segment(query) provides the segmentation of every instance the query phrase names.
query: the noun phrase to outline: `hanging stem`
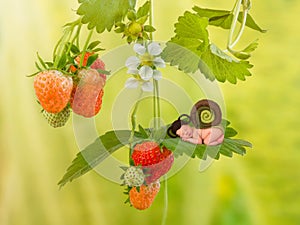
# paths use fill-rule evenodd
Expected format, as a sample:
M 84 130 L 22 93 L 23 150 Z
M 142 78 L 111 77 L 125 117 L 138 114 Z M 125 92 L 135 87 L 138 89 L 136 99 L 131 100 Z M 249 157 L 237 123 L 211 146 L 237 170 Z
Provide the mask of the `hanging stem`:
M 232 21 L 231 27 L 229 35 L 228 42 L 227 46 L 230 47 L 232 42 L 237 23 L 240 10 L 241 6 L 242 0 L 237 0 L 234 7 L 232 11 L 233 11 L 234 17 Z
M 233 50 L 232 49 L 239 41 L 243 33 L 246 26 L 248 12 L 250 8 L 251 2 L 247 0 L 238 0 L 235 5 L 234 10 L 233 8 L 234 16 L 231 27 L 228 41 L 228 45 L 227 45 L 229 50 Z M 233 40 L 234 32 L 236 28 L 237 23 L 241 5 L 243 5 L 243 12 L 241 26 L 236 37 L 234 41 Z
M 154 130 L 158 130 L 160 127 L 160 106 L 159 89 L 159 85 L 158 81 L 154 80 L 153 81 L 153 88 L 154 86 L 153 93 L 153 108 L 154 126 Z M 152 26 L 153 26 L 153 13 L 154 5 L 152 0 L 150 0 L 150 10 L 149 25 Z M 151 31 L 150 36 L 150 40 L 153 41 L 153 34 Z
M 130 147 L 129 155 L 129 162 L 130 166 L 132 162 L 131 156 L 132 152 L 131 151 L 133 147 L 132 145 L 133 143 L 135 131 L 137 123 L 136 120 L 136 115 L 139 105 L 142 100 L 141 98 L 143 93 L 142 88 L 138 97 L 138 99 L 136 103 L 135 103 L 133 111 L 131 115 L 131 134 L 129 140 L 129 149 Z
M 166 225 L 167 218 L 168 206 L 168 188 L 167 175 L 165 175 L 164 186 L 164 206 L 163 217 L 161 225 Z

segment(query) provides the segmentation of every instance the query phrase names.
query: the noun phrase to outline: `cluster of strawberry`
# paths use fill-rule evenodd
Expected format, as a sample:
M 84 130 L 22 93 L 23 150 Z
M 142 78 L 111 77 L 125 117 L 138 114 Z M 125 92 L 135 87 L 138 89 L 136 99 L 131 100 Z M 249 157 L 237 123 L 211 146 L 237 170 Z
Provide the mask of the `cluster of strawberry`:
M 174 159 L 173 153 L 165 147 L 160 147 L 159 144 L 153 141 L 145 141 L 135 145 L 133 149 L 131 157 L 133 161 L 134 166 L 127 168 L 122 178 L 124 179 L 124 185 L 128 186 L 129 201 L 131 205 L 137 209 L 142 210 L 149 208 L 152 204 L 154 200 L 160 189 L 160 184 L 159 179 L 169 171 L 173 163 Z
M 37 74 L 34 79 L 34 89 L 39 102 L 43 109 L 43 114 L 51 126 L 56 127 L 64 126 L 70 115 L 70 109 L 77 114 L 86 117 L 93 117 L 100 111 L 102 103 L 103 90 L 106 80 L 106 75 L 98 71 L 105 70 L 105 63 L 97 57 L 90 67 L 86 67 L 88 60 L 94 53 L 86 52 L 84 55 L 84 59 L 81 59 L 81 55 L 75 57 L 74 64 L 69 67 L 68 74 L 58 70 L 52 69 L 42 71 Z M 81 60 L 82 67 L 79 66 Z

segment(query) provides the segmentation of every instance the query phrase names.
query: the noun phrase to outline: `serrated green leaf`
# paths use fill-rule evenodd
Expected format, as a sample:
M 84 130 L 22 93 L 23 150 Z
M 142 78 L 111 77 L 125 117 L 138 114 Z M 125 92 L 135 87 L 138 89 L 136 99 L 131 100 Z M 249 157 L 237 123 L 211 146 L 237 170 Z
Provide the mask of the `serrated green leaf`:
M 144 5 L 139 8 L 137 12 L 137 18 L 142 18 L 140 17 L 148 16 L 148 15 L 150 11 L 150 3 L 148 0 Z
M 219 52 L 214 50 L 217 46 L 211 45 L 206 52 L 201 55 L 201 60 L 199 64 L 199 69 L 208 79 L 212 80 L 216 79 L 221 82 L 229 81 L 230 83 L 237 84 L 237 79 L 241 80 L 245 80 L 245 76 L 250 76 L 251 74 L 248 69 L 252 68 L 252 66 L 249 62 L 245 61 L 231 61 L 229 56 L 224 57 L 224 55 L 219 54 Z
M 99 41 L 93 41 L 95 42 L 91 42 L 88 46 L 87 49 L 92 50 L 96 47 L 102 42 Z
M 260 32 L 264 33 L 267 31 L 261 28 L 260 27 L 254 20 L 250 14 L 247 15 L 246 26 Z M 242 22 L 243 18 L 243 14 L 244 13 L 240 12 L 238 17 L 238 21 L 241 22 Z
M 209 20 L 209 24 L 215 26 L 221 27 L 225 29 L 230 29 L 233 18 L 233 15 L 231 11 L 202 8 L 195 6 L 192 10 L 196 11 L 199 16 L 203 17 L 207 17 Z M 247 14 L 246 26 L 257 31 L 265 33 L 266 31 L 259 27 L 259 26 L 254 20 L 250 14 Z M 243 16 L 243 12 L 239 12 L 238 20 L 241 24 Z
M 185 72 L 186 73 L 193 73 L 197 71 L 200 59 L 199 55 L 203 53 L 197 49 L 201 44 L 201 42 L 196 39 L 191 39 L 174 37 L 170 40 L 172 41 L 167 42 L 166 47 L 163 51 L 162 56 L 165 62 L 169 62 L 171 66 L 178 66 L 178 69 Z
M 218 10 L 202 8 L 196 6 L 192 8 L 194 9 L 192 10 L 196 11 L 199 16 L 208 18 L 209 20 L 209 24 L 215 26 L 221 27 L 225 29 L 230 29 L 233 17 L 232 13 L 229 12 L 231 11 L 222 10 Z
M 72 162 L 71 166 L 68 168 L 66 173 L 63 177 L 58 184 L 61 188 L 67 183 L 83 175 L 98 165 L 111 154 L 120 148 L 129 143 L 129 139 L 132 131 L 126 130 L 118 130 L 116 131 L 110 131 L 106 133 L 98 138 L 91 144 L 81 151 L 77 156 Z
M 196 39 L 202 42 L 205 49 L 205 44 L 207 48 L 209 42 L 208 37 L 208 32 L 206 29 L 208 25 L 208 21 L 207 18 L 202 18 L 195 14 L 189 13 L 191 12 L 186 12 L 185 11 L 184 16 L 179 17 L 178 21 L 179 22 L 175 24 L 175 33 L 182 38 L 191 38 Z
M 97 60 L 98 56 L 98 54 L 94 54 L 90 56 L 89 55 L 86 66 L 89 67 Z
M 126 15 L 129 9 L 134 9 L 137 0 L 116 0 L 112 1 L 108 0 L 79 0 L 80 5 L 77 10 L 77 14 L 82 16 L 81 22 L 88 25 L 88 29 L 93 29 L 95 26 L 98 33 L 102 33 L 106 30 L 110 31 L 115 23 L 121 21 Z
M 162 54 L 163 59 L 168 62 L 173 66 L 177 65 L 179 69 L 187 73 L 194 73 L 198 69 L 198 65 L 200 60 L 200 56 L 206 51 L 209 42 L 208 37 L 208 33 L 206 29 L 208 25 L 208 21 L 206 18 L 202 18 L 195 14 L 189 12 L 185 12 L 183 16 L 179 17 L 178 21 L 175 25 L 175 30 L 176 36 L 169 41 L 167 45 Z
M 233 18 L 233 14 L 228 14 L 223 16 L 217 17 L 213 17 L 209 19 L 209 25 L 211 25 L 223 28 L 224 29 L 230 29 L 232 22 Z
M 157 30 L 152 26 L 148 25 L 147 25 L 144 26 L 144 31 L 149 32 L 153 32 Z

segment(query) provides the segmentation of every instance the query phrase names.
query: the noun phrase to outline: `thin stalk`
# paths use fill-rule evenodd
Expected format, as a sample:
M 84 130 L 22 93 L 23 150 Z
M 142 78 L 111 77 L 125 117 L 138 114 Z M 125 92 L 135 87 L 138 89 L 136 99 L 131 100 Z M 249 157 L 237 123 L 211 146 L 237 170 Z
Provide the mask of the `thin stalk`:
M 82 25 L 81 22 L 78 26 L 76 36 L 77 36 L 76 43 L 77 46 L 80 50 L 80 33 Z
M 153 93 L 153 107 L 154 125 L 154 130 L 158 130 L 160 126 L 160 106 L 159 89 L 159 85 L 158 81 L 154 80 L 153 81 L 153 88 L 154 86 Z M 154 21 L 153 17 L 154 18 L 153 14 L 154 10 L 154 4 L 152 0 L 150 0 L 150 10 L 149 25 L 153 27 Z M 153 32 L 151 32 L 150 35 L 150 39 L 152 42 L 154 38 L 153 36 Z
M 133 111 L 131 115 L 131 135 L 129 141 L 129 143 L 132 143 L 134 137 L 134 133 L 136 128 L 136 115 L 139 105 L 141 101 L 141 99 L 143 92 L 141 88 L 140 94 L 139 94 L 137 102 L 135 104 Z
M 92 29 L 89 34 L 84 46 L 81 59 L 80 60 L 80 65 L 79 63 L 80 67 L 82 67 L 84 59 L 84 56 L 87 49 L 89 43 L 91 39 L 93 33 L 93 29 Z
M 156 104 L 157 110 L 156 108 L 157 116 L 157 125 L 159 129 L 160 126 L 160 118 L 161 114 L 160 109 L 160 100 L 159 95 L 160 97 L 159 92 L 159 84 L 157 80 L 154 80 L 154 87 L 156 100 Z
M 232 21 L 231 27 L 229 35 L 228 42 L 227 46 L 229 47 L 231 45 L 236 27 L 237 23 L 240 10 L 242 2 L 242 0 L 237 0 L 234 7 L 232 11 L 234 15 L 234 17 Z
M 134 138 L 135 131 L 137 123 L 136 120 L 136 115 L 139 105 L 142 100 L 141 98 L 143 93 L 142 89 L 141 88 L 140 94 L 139 94 L 137 102 L 135 104 L 133 111 L 131 115 L 131 134 L 129 140 L 129 149 L 130 147 L 129 154 L 129 163 L 131 166 L 131 153 L 132 153 L 131 151 L 133 146 L 132 145 Z
M 249 10 L 248 7 L 244 6 L 249 2 L 247 0 L 246 1 L 243 5 L 243 12 L 242 23 L 240 29 L 236 38 L 234 42 L 233 40 L 233 42 L 229 47 L 229 48 L 233 48 L 239 41 L 241 37 L 244 32 L 244 30 L 246 26 L 247 17 L 248 11 Z
M 157 104 L 156 99 L 157 101 L 156 95 L 155 84 L 155 80 L 153 80 L 153 109 L 154 125 L 154 130 L 157 130 L 158 128 L 157 119 L 156 121 L 157 115 Z M 149 20 L 149 25 L 152 26 L 153 26 L 153 4 L 152 0 L 149 0 L 150 5 Z M 150 39 L 152 42 L 153 38 L 153 34 L 154 33 L 150 32 Z
M 167 175 L 165 175 L 164 186 L 164 206 L 163 217 L 161 225 L 166 225 L 167 218 L 168 206 L 168 188 Z
M 149 25 L 152 26 L 153 26 L 154 23 L 153 18 L 153 14 L 154 8 L 153 1 L 151 0 L 149 0 L 150 4 L 149 20 Z M 150 40 L 153 40 L 153 32 L 150 32 Z
M 65 47 L 66 39 L 67 35 L 73 30 L 69 29 L 66 29 L 64 32 L 64 33 L 62 37 L 57 44 L 57 45 L 54 50 L 55 52 L 54 51 L 54 56 L 55 60 L 54 61 L 54 65 L 53 65 L 55 69 L 57 67 L 63 51 Z

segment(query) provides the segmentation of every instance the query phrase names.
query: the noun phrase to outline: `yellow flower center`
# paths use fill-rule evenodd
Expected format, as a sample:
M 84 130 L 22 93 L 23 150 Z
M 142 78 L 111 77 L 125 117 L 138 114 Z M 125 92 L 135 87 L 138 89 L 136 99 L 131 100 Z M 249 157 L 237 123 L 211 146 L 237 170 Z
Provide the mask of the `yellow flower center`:
M 145 53 L 145 54 L 141 56 L 141 65 L 144 66 L 144 65 L 152 67 L 153 65 L 154 56 L 150 55 L 149 53 Z

